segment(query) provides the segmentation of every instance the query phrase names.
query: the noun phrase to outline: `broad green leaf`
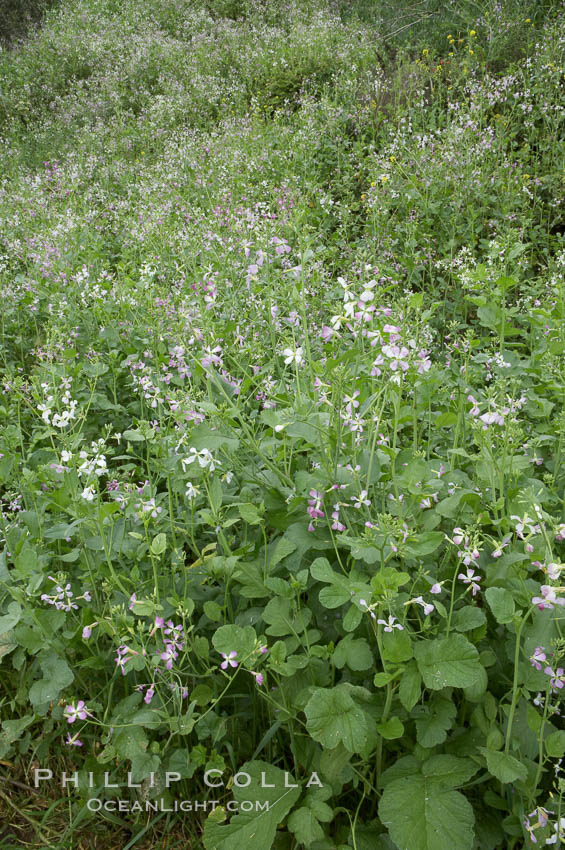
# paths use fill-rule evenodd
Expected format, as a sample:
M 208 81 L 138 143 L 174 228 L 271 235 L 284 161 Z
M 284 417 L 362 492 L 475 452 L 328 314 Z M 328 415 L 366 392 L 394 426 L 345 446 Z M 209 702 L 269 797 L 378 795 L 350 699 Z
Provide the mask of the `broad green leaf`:
M 295 836 L 299 844 L 309 847 L 315 841 L 323 839 L 324 833 L 314 813 L 311 808 L 302 806 L 291 813 L 288 820 L 288 828 Z
M 0 618 L 0 634 L 7 632 L 14 628 L 20 620 L 22 611 L 21 607 L 17 602 L 13 601 L 8 606 L 8 613 L 1 617 Z
M 378 809 L 380 818 L 396 845 L 403 850 L 471 850 L 474 842 L 474 816 L 472 807 L 466 798 L 460 792 L 439 786 L 434 777 L 427 777 L 420 773 L 393 781 L 387 785 L 381 798 Z
M 4 633 L 0 633 L 0 660 L 3 656 L 7 655 L 16 649 L 18 645 L 14 636 L 14 633 L 10 631 Z
M 123 438 L 131 442 L 141 442 L 145 441 L 145 436 L 137 430 L 129 429 L 124 431 L 122 435 Z
M 486 616 L 483 610 L 477 607 L 468 605 L 457 611 L 454 616 L 453 621 L 453 627 L 460 632 L 466 632 L 479 627 L 486 622 Z
M 544 742 L 546 754 L 552 758 L 562 758 L 565 753 L 565 731 L 559 730 L 548 735 Z
M 401 631 L 395 630 L 390 633 L 383 633 L 383 655 L 386 661 L 397 663 L 408 661 L 413 657 L 413 649 L 409 635 L 406 630 Z
M 313 578 L 318 581 L 329 583 L 333 583 L 339 576 L 332 568 L 328 560 L 322 556 L 314 560 L 310 567 L 310 571 Z
M 428 705 L 419 707 L 413 711 L 413 715 L 416 719 L 417 740 L 420 745 L 427 748 L 432 748 L 444 742 L 456 716 L 456 705 L 450 700 L 439 698 L 433 698 Z
M 269 601 L 262 613 L 262 618 L 270 626 L 266 629 L 267 634 L 279 637 L 294 634 L 299 634 L 305 631 L 312 617 L 312 612 L 307 608 L 303 608 L 298 612 L 294 610 L 292 604 L 289 600 L 280 597 L 276 597 Z
M 45 649 L 38 657 L 43 675 L 42 679 L 31 686 L 29 696 L 31 702 L 35 707 L 57 700 L 62 690 L 69 686 L 74 681 L 74 675 L 67 662 L 54 651 Z
M 356 703 L 342 684 L 333 688 L 323 689 L 316 689 L 305 707 L 305 712 L 307 719 L 307 728 L 312 738 L 320 743 L 326 748 L 333 749 L 341 742 L 349 752 L 358 752 L 362 750 L 367 740 L 367 721 L 366 716 L 362 710 Z
M 414 661 L 410 661 L 403 673 L 400 680 L 399 691 L 399 698 L 402 705 L 407 711 L 411 711 L 420 698 L 422 681 L 421 675 Z
M 329 609 L 333 609 L 341 606 L 351 599 L 351 594 L 347 587 L 336 584 L 333 584 L 329 586 L 321 589 L 319 595 L 319 602 L 325 607 Z
M 502 624 L 511 623 L 515 612 L 515 604 L 511 592 L 503 588 L 491 587 L 486 590 L 485 596 L 494 616 L 498 623 Z
M 237 652 L 237 660 L 241 662 L 250 655 L 255 646 L 257 638 L 255 631 L 251 626 L 242 627 L 237 625 L 225 625 L 218 628 L 215 632 L 212 638 L 212 643 L 217 652 L 228 654 L 233 651 Z
M 374 661 L 373 654 L 369 645 L 365 639 L 354 639 L 350 634 L 339 642 L 333 654 L 332 659 L 333 663 L 340 669 L 346 665 L 352 670 L 356 671 L 367 670 L 373 665 Z
M 233 795 L 238 804 L 239 813 L 231 817 L 230 823 L 226 825 L 217 823 L 210 817 L 205 821 L 203 843 L 206 850 L 265 850 L 272 848 L 278 824 L 282 822 L 301 794 L 301 788 L 285 787 L 286 774 L 281 770 L 270 764 L 260 761 L 250 761 L 237 770 L 247 782 L 246 773 L 251 777 L 251 782 L 244 788 L 233 786 Z M 288 785 L 293 784 L 293 779 L 289 778 Z M 248 805 L 250 810 L 244 811 Z
M 478 650 L 462 634 L 455 634 L 448 637 L 430 641 L 422 641 L 417 644 L 414 652 L 418 666 L 426 687 L 436 690 L 449 686 L 462 688 L 474 684 L 482 674 Z
M 489 772 L 502 783 L 510 783 L 519 780 L 525 781 L 527 777 L 527 768 L 518 759 L 505 752 L 487 750 L 486 748 L 481 748 L 481 752 L 485 755 Z
M 404 726 L 398 717 L 392 717 L 385 721 L 377 723 L 376 727 L 379 734 L 384 738 L 388 740 L 391 740 L 399 738 L 404 734 Z
M 151 545 L 151 553 L 157 556 L 162 554 L 166 549 L 167 545 L 167 541 L 166 534 L 162 533 L 158 533 L 153 539 Z
M 250 525 L 258 525 L 261 521 L 261 517 L 255 505 L 248 503 L 243 503 L 238 506 L 240 515 L 242 519 Z

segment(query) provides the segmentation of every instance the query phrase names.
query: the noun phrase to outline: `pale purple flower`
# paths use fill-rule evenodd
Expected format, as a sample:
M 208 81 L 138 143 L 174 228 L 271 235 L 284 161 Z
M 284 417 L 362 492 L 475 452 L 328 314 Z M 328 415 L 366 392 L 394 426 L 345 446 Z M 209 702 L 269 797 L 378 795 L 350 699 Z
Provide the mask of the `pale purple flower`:
M 539 610 L 549 609 L 553 609 L 555 605 L 565 605 L 565 598 L 557 597 L 555 588 L 547 585 L 543 585 L 540 587 L 541 597 L 533 597 L 531 601 L 534 604 L 538 606 Z
M 371 504 L 371 500 L 367 499 L 367 491 L 363 489 L 358 497 L 353 497 L 352 500 L 354 503 L 354 508 L 359 509 L 361 508 L 361 505 L 370 506 Z
M 474 596 L 480 591 L 480 587 L 479 582 L 483 579 L 477 574 L 475 574 L 475 570 L 471 568 L 468 568 L 466 574 L 460 573 L 457 578 L 464 583 L 470 586 L 472 591 L 472 595 Z
M 393 632 L 394 629 L 403 630 L 403 626 L 399 623 L 395 617 L 390 614 L 388 620 L 378 619 L 376 623 L 383 625 L 385 632 Z
M 435 595 L 440 594 L 442 590 L 442 586 L 443 582 L 435 582 L 430 589 L 430 593 Z
M 91 637 L 92 631 L 92 627 L 87 625 L 83 628 L 82 632 L 82 636 L 83 640 L 87 640 Z
M 154 683 L 152 683 L 147 690 L 145 694 L 144 699 L 145 704 L 149 705 L 151 702 L 154 695 L 155 691 Z
M 221 655 L 224 660 L 221 664 L 220 667 L 225 670 L 229 667 L 235 668 L 238 666 L 238 662 L 234 660 L 236 659 L 238 653 L 236 651 L 232 651 L 227 654 L 222 652 Z
M 564 668 L 559 667 L 554 671 L 549 665 L 544 669 L 544 673 L 550 676 L 550 686 L 553 692 L 555 692 L 565 687 L 565 672 Z
M 84 701 L 80 699 L 77 703 L 76 707 L 70 703 L 64 710 L 64 717 L 66 717 L 68 723 L 71 724 L 75 722 L 77 718 L 83 720 L 87 718 L 89 712 Z
M 543 647 L 539 646 L 535 649 L 533 654 L 529 659 L 533 667 L 535 667 L 538 671 L 542 671 L 542 666 L 541 662 L 546 662 L 547 658 Z
M 500 558 L 503 554 L 503 549 L 507 547 L 511 538 L 511 534 L 504 537 L 502 542 L 498 544 L 494 551 L 490 554 L 492 558 Z
M 165 662 L 165 666 L 168 670 L 172 669 L 174 661 L 178 658 L 178 653 L 176 649 L 175 644 L 171 642 L 166 642 L 165 646 L 165 650 L 160 654 L 160 658 Z
M 65 742 L 67 745 L 74 746 L 82 747 L 83 743 L 78 737 L 78 733 L 73 736 L 68 731 Z
M 255 678 L 255 679 L 257 686 L 259 686 L 263 685 L 264 681 L 264 677 L 262 673 L 258 672 L 250 671 L 251 673 Z
M 421 595 L 411 601 L 419 604 L 423 608 L 424 612 L 424 617 L 430 614 L 434 611 L 435 607 L 432 603 L 426 603 Z M 404 604 L 409 604 L 408 602 Z

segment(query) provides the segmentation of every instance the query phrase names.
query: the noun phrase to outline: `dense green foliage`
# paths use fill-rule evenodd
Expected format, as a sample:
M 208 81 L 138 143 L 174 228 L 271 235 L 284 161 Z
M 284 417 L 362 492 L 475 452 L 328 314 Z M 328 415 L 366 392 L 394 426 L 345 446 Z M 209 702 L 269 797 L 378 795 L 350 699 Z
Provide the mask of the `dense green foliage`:
M 565 840 L 563 758 L 565 489 L 564 72 L 565 20 L 558 4 L 510 2 L 359 2 L 224 0 L 64 0 L 22 46 L 0 53 L 0 358 L 0 724 L 1 806 L 34 824 L 41 847 L 78 848 L 77 832 L 119 828 L 122 848 L 177 832 L 184 847 L 337 850 L 509 850 Z M 43 811 L 16 797 L 38 768 L 54 771 Z M 174 811 L 178 800 L 216 801 L 216 810 Z M 60 774 L 77 770 L 79 782 L 61 791 Z M 93 805 L 126 802 L 120 813 Z

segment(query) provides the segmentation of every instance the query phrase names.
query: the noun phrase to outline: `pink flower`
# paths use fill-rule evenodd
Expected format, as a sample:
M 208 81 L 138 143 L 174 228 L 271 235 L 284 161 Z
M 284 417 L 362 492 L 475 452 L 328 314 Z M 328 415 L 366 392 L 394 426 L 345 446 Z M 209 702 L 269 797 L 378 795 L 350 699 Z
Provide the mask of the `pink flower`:
M 539 610 L 550 609 L 554 609 L 554 604 L 563 606 L 565 603 L 565 598 L 556 597 L 556 592 L 553 587 L 546 585 L 542 585 L 540 589 L 542 596 L 532 598 L 532 603 L 538 606 Z
M 257 686 L 259 686 L 263 685 L 264 681 L 264 677 L 262 673 L 258 672 L 250 671 L 251 673 L 255 678 Z
M 564 668 L 558 668 L 554 671 L 551 667 L 547 666 L 544 670 L 544 673 L 550 676 L 550 686 L 553 692 L 565 688 L 565 678 L 564 674 L 565 672 Z
M 66 717 L 69 724 L 71 724 L 75 722 L 77 718 L 85 720 L 90 712 L 88 710 L 83 700 L 80 700 L 75 707 L 73 704 L 67 705 L 64 711 L 64 717 Z
M 237 652 L 232 650 L 229 654 L 221 653 L 221 655 L 224 660 L 220 665 L 222 669 L 226 670 L 229 666 L 235 669 L 238 665 L 238 662 L 234 660 L 237 656 Z
M 65 742 L 67 745 L 74 746 L 82 747 L 83 745 L 82 741 L 78 738 L 78 734 L 73 736 L 68 731 Z
M 434 583 L 430 590 L 430 593 L 436 595 L 441 593 L 441 590 L 443 582 Z
M 479 583 L 482 579 L 479 575 L 475 575 L 475 570 L 471 568 L 468 568 L 466 574 L 460 573 L 457 577 L 464 583 L 470 586 L 472 591 L 472 595 L 474 596 L 480 591 L 480 587 Z
M 541 662 L 548 661 L 543 647 L 539 646 L 535 650 L 533 654 L 529 659 L 532 665 L 540 672 L 542 668 Z

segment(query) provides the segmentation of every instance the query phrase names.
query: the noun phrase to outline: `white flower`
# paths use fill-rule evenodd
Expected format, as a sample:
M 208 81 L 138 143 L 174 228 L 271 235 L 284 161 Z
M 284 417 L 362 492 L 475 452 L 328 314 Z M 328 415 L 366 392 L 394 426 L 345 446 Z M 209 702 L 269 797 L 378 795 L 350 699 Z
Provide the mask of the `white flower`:
M 190 499 L 194 499 L 199 493 L 199 489 L 196 487 L 189 481 L 186 485 L 186 496 Z
M 371 502 L 367 497 L 367 491 L 363 489 L 358 497 L 353 497 L 354 505 L 355 508 L 358 509 L 363 505 L 370 506 Z
M 300 365 L 303 361 L 303 350 L 301 347 L 297 347 L 296 350 L 289 348 L 284 349 L 283 354 L 285 359 L 284 361 L 287 366 L 294 362 L 296 365 Z
M 84 500 L 88 501 L 93 501 L 96 495 L 96 492 L 93 486 L 88 486 L 84 488 L 84 489 L 81 495 Z

